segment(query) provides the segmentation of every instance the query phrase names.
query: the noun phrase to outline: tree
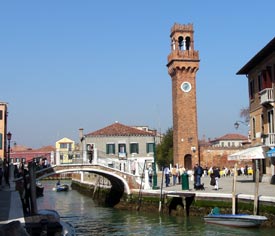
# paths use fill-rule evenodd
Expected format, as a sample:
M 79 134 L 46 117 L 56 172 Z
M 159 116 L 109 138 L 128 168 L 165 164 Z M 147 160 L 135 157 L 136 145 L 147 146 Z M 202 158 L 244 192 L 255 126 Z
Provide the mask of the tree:
M 169 166 L 170 163 L 173 163 L 173 132 L 172 128 L 169 128 L 164 135 L 162 139 L 162 141 L 156 148 L 156 161 L 159 167 Z
M 250 116 L 250 114 L 249 107 L 245 107 L 247 108 L 242 108 L 240 111 L 240 116 L 243 120 L 244 118 L 244 122 L 247 124 L 249 124 Z

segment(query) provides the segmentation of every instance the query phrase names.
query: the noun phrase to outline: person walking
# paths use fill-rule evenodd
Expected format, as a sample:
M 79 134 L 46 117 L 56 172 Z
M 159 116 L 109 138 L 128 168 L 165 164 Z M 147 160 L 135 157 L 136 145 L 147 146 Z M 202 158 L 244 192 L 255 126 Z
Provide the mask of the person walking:
M 5 184 L 9 186 L 7 187 L 10 187 L 9 178 L 9 164 L 6 158 L 4 158 L 3 165 L 4 174 Z
M 152 184 L 153 180 L 152 182 L 153 176 L 153 170 L 151 164 L 150 164 L 148 168 L 148 171 L 149 183 L 152 188 Z
M 200 186 L 201 184 L 201 177 L 203 173 L 203 171 L 202 167 L 198 164 L 196 164 L 194 170 L 195 184 L 196 186 Z
M 169 187 L 170 181 L 170 170 L 168 166 L 167 166 L 164 168 L 165 180 L 166 187 Z
M 215 180 L 215 190 L 218 190 L 219 189 L 219 185 L 220 171 L 218 167 L 215 167 L 213 173 Z
M 176 185 L 178 173 L 176 164 L 172 169 L 171 172 L 173 180 L 173 185 Z

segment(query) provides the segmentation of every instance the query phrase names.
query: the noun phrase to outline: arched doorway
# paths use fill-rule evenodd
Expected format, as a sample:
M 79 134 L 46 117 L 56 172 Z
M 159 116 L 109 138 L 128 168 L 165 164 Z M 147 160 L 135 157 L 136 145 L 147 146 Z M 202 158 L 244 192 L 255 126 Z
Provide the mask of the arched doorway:
M 184 168 L 187 170 L 192 170 L 192 155 L 188 154 L 184 156 Z

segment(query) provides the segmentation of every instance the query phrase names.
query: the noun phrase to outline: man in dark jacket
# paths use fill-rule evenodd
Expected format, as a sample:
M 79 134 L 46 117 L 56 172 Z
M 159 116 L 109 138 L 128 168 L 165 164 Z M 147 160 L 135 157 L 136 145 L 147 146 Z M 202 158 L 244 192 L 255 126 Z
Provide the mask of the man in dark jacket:
M 218 181 L 220 177 L 220 171 L 218 167 L 215 167 L 213 171 L 214 176 L 215 180 L 215 190 L 218 190 L 219 188 L 219 181 Z
M 203 171 L 202 167 L 198 164 L 196 164 L 194 170 L 195 185 L 198 186 L 202 185 L 201 184 L 201 177 L 203 173 Z

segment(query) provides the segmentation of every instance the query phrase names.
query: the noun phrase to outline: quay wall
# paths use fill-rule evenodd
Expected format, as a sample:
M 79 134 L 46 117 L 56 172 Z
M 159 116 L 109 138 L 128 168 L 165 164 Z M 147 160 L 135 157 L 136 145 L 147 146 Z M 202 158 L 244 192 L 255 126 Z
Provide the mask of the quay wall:
M 120 202 L 114 206 L 114 208 L 133 211 L 154 212 L 167 215 L 184 217 L 195 216 L 203 217 L 205 215 L 209 214 L 214 207 L 219 207 L 221 213 L 226 214 L 232 214 L 232 209 L 231 198 L 226 197 L 222 198 L 215 198 L 199 196 L 195 196 L 188 213 L 186 210 L 186 202 L 184 197 L 174 197 L 168 194 L 164 194 L 161 199 L 159 191 L 155 192 L 139 191 L 137 188 L 131 195 L 124 194 L 120 200 Z M 110 189 L 109 185 L 96 186 L 90 182 L 82 182 L 76 178 L 72 178 L 72 188 L 86 195 L 91 197 L 100 204 L 104 204 L 105 203 L 104 199 L 108 196 Z M 264 215 L 269 219 L 260 227 L 275 227 L 275 208 L 274 203 L 260 202 L 259 207 L 259 215 Z M 252 200 L 238 199 L 237 202 L 237 209 L 236 213 L 251 214 L 253 213 L 254 205 Z M 175 200 L 179 203 L 183 203 L 173 206 Z

